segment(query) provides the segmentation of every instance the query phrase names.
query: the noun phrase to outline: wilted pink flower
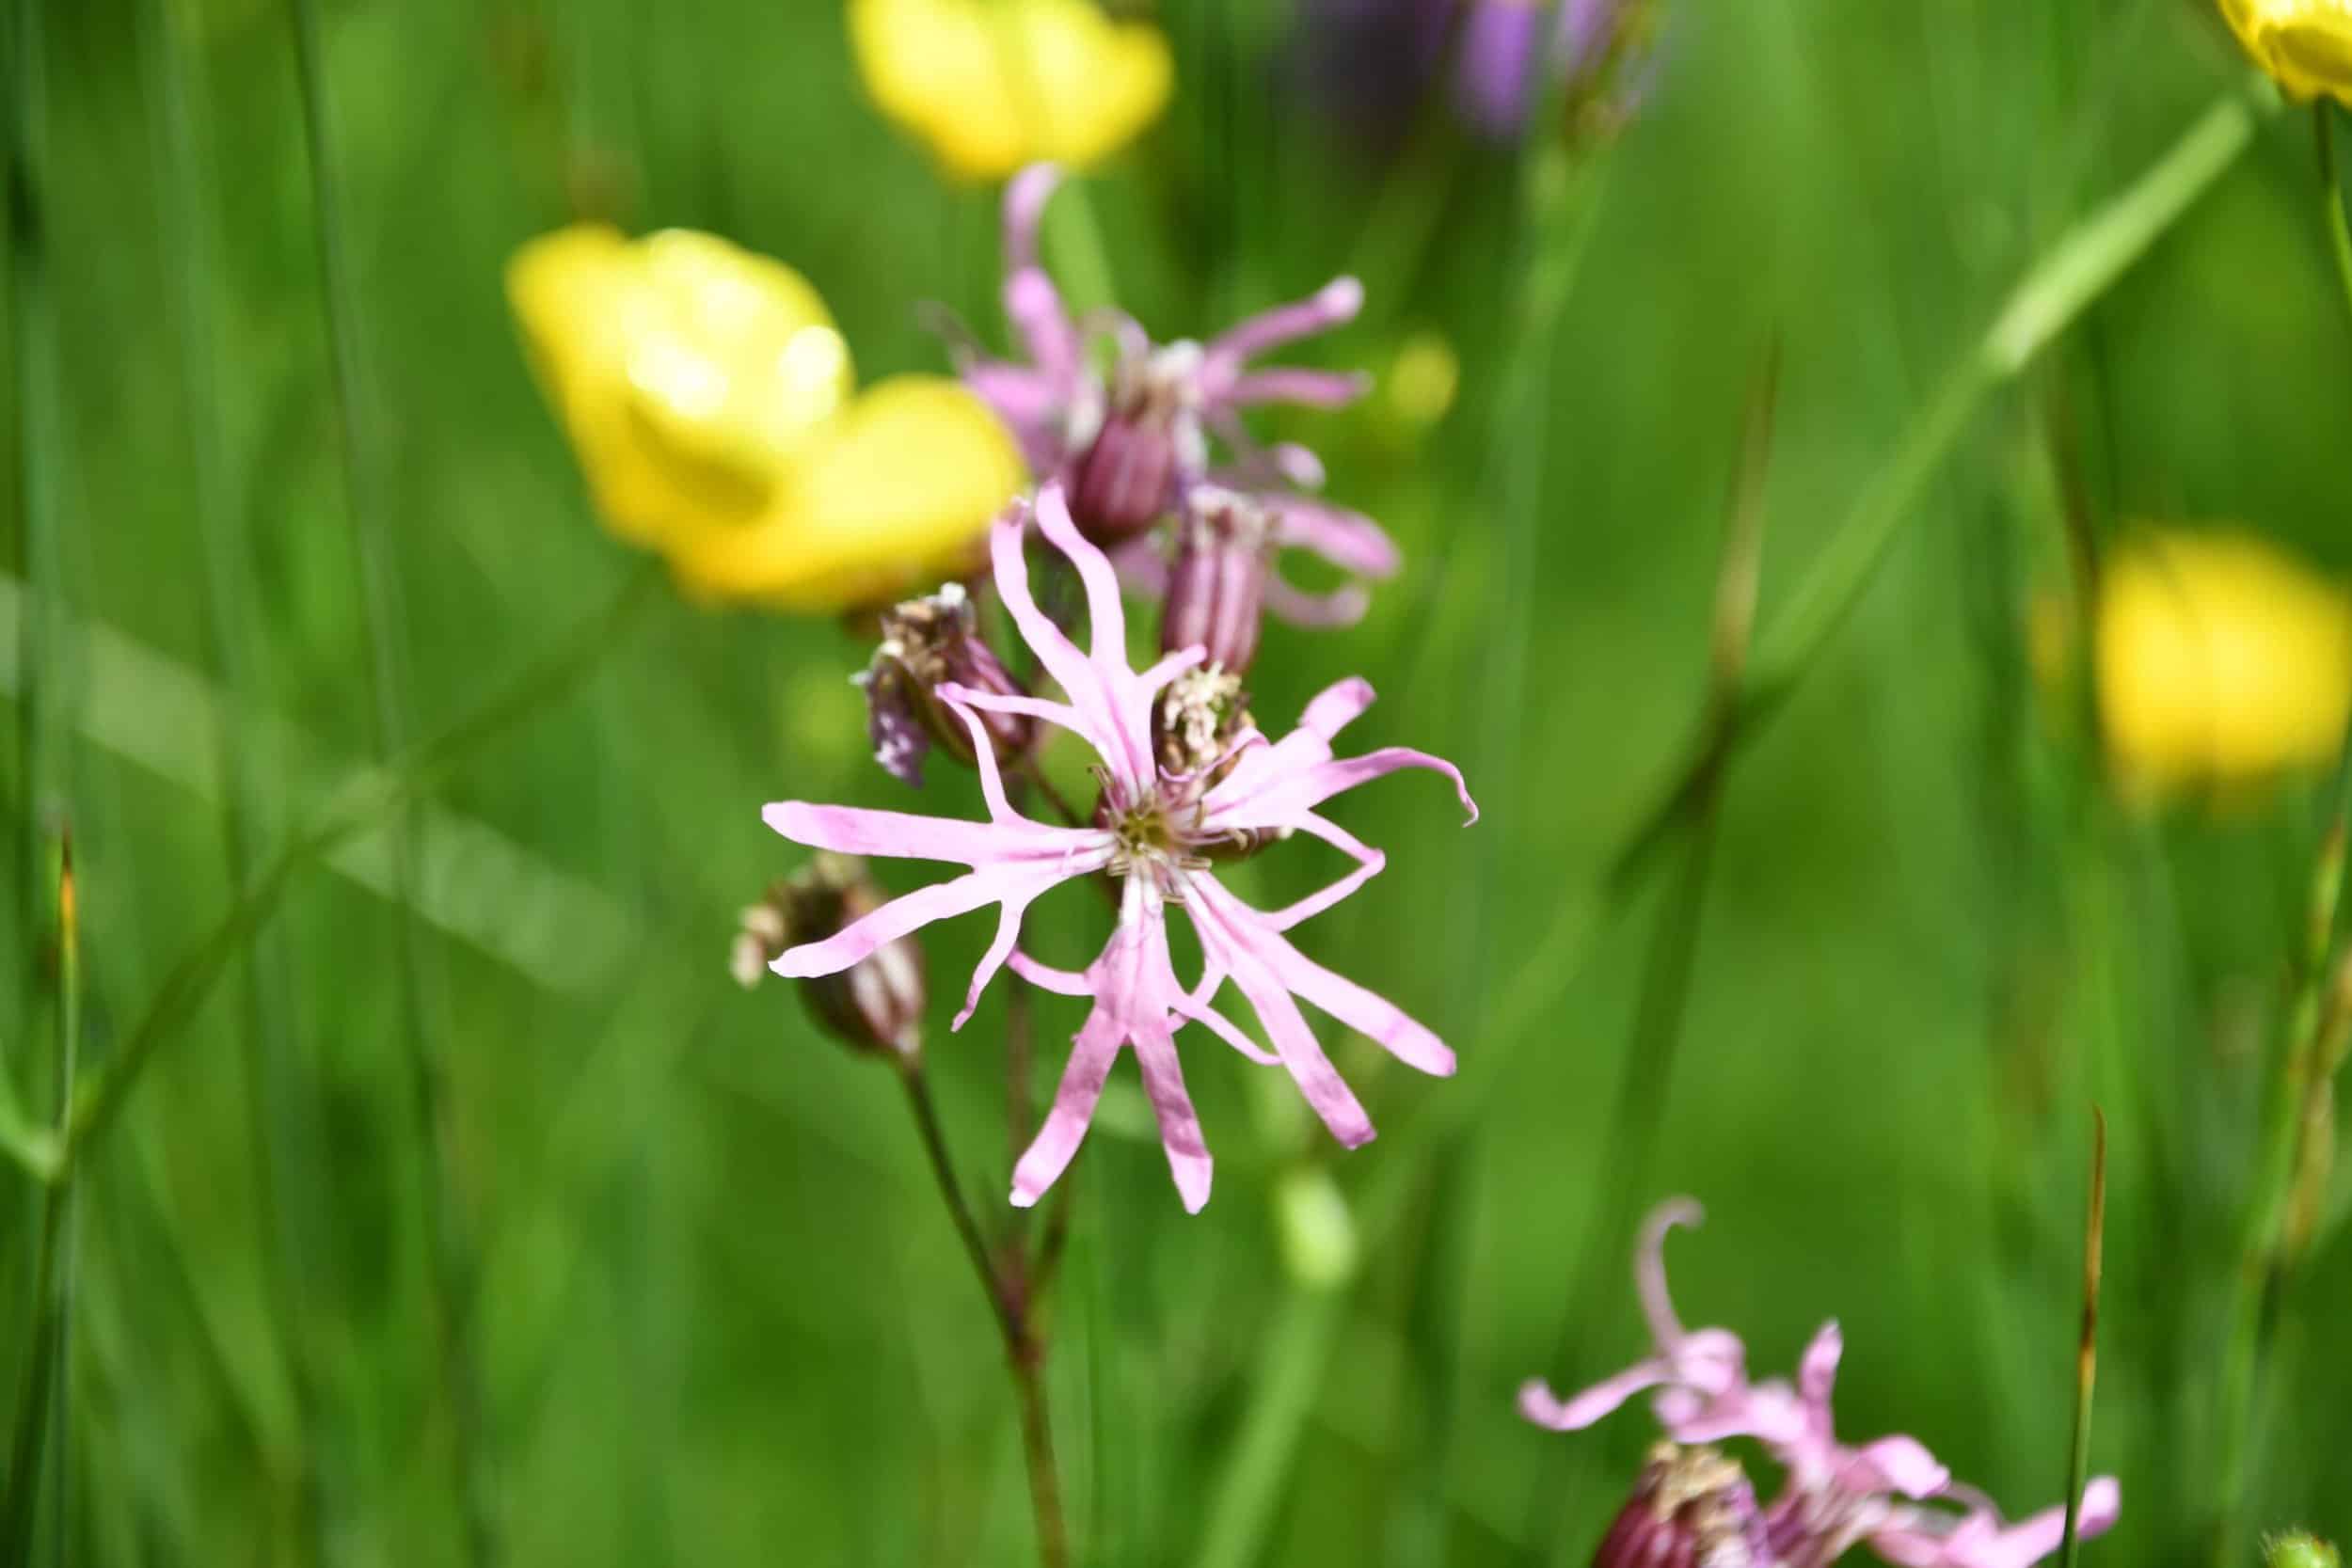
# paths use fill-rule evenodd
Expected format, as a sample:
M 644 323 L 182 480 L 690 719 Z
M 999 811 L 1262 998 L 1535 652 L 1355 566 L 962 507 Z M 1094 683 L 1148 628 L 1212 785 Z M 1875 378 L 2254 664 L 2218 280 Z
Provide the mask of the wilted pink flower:
M 1958 1482 L 1922 1444 L 1900 1434 L 1849 1449 L 1835 1438 L 1831 1397 L 1843 1342 L 1836 1323 L 1825 1324 L 1804 1353 L 1795 1386 L 1781 1380 L 1748 1383 L 1742 1342 L 1724 1329 L 1684 1330 L 1673 1308 L 1663 1271 L 1662 1243 L 1672 1227 L 1700 1222 L 1699 1205 L 1684 1198 L 1664 1204 L 1646 1221 L 1637 1255 L 1636 1280 L 1657 1352 L 1650 1358 L 1564 1402 L 1538 1379 L 1522 1386 L 1518 1407 L 1529 1420 L 1557 1430 L 1581 1430 L 1647 1389 L 1661 1428 L 1678 1444 L 1708 1444 L 1746 1437 L 1763 1446 L 1786 1470 L 1785 1488 L 1765 1512 L 1770 1560 L 1783 1568 L 1823 1568 L 1861 1542 L 1900 1568 L 2026 1568 L 2058 1548 L 2064 1511 L 2057 1508 L 2010 1527 L 1987 1498 Z M 2110 1528 L 2120 1512 L 2120 1489 L 2113 1478 L 2097 1478 L 2086 1488 L 2077 1526 L 2085 1536 Z
M 1368 386 L 1363 376 L 1293 367 L 1252 368 L 1258 355 L 1351 321 L 1362 306 L 1362 289 L 1354 278 L 1339 277 L 1311 297 L 1252 316 L 1205 344 L 1184 340 L 1157 345 L 1133 318 L 1108 309 L 1086 325 L 1073 320 L 1037 253 L 1038 228 L 1061 171 L 1036 164 L 1009 182 L 1005 206 L 1005 306 L 1028 361 L 1007 361 L 967 348 L 961 357 L 961 376 L 1013 432 L 1034 474 L 1061 480 L 1080 531 L 1116 552 L 1121 576 L 1146 593 L 1165 581 L 1165 554 L 1145 534 L 1203 481 L 1255 494 L 1272 515 L 1274 543 L 1310 550 L 1352 575 L 1379 578 L 1393 575 L 1401 562 L 1392 541 L 1370 517 L 1300 493 L 1321 487 L 1323 468 L 1311 451 L 1293 445 L 1258 448 L 1242 423 L 1241 409 L 1272 402 L 1334 407 L 1355 400 Z M 1338 624 L 1361 616 L 1364 601 L 1359 588 L 1319 596 L 1275 580 L 1267 600 L 1273 613 L 1307 624 Z M 1109 336 L 1118 360 L 1107 383 L 1088 360 L 1088 326 Z M 1212 435 L 1235 454 L 1229 464 L 1212 464 Z
M 1019 631 L 1067 697 L 1060 702 L 943 685 L 935 692 L 967 725 L 991 819 L 983 823 L 794 801 L 768 805 L 764 818 L 786 837 L 814 847 L 963 863 L 967 874 L 894 900 L 829 939 L 784 952 L 771 967 L 788 977 L 831 974 L 932 921 L 994 904 L 1000 911 L 996 935 L 971 980 L 957 1027 L 969 1016 L 988 980 L 1008 962 L 1041 988 L 1092 999 L 1050 1113 L 1013 1173 L 1012 1202 L 1032 1205 L 1074 1157 L 1117 1053 L 1133 1047 L 1183 1202 L 1196 1212 L 1208 1198 L 1212 1166 L 1172 1044 L 1183 1021 L 1200 1022 L 1251 1059 L 1285 1067 L 1335 1136 L 1351 1148 L 1374 1135 L 1368 1117 L 1322 1051 L 1296 1004 L 1301 997 L 1427 1073 L 1450 1075 L 1454 1056 L 1434 1034 L 1385 1000 L 1311 961 L 1285 939 L 1286 930 L 1343 899 L 1383 867 L 1385 857 L 1317 813 L 1325 800 L 1403 767 L 1430 768 L 1452 780 L 1472 821 L 1477 813 L 1454 767 L 1429 754 L 1395 747 L 1341 760 L 1330 739 L 1373 700 L 1366 682 L 1344 680 L 1311 701 L 1297 730 L 1275 743 L 1249 728 L 1224 738 L 1224 754 L 1181 769 L 1166 765 L 1153 743 L 1153 702 L 1203 658 L 1198 645 L 1173 653 L 1138 673 L 1129 664 L 1118 580 L 1108 559 L 1078 534 L 1058 484 L 1045 485 L 1034 504 L 1037 527 L 1075 566 L 1089 599 L 1090 646 L 1083 652 L 1032 601 L 1022 544 L 1028 520 L 1017 502 L 991 537 L 997 589 Z M 1103 792 L 1092 825 L 1077 829 L 1034 822 L 1010 805 L 981 713 L 1026 716 L 1072 731 L 1098 752 Z M 1100 872 L 1122 879 L 1118 928 L 1083 974 L 1055 969 L 1016 951 L 1024 911 L 1054 885 Z M 1339 881 L 1279 911 L 1244 904 L 1211 874 L 1211 855 L 1297 832 L 1324 839 L 1358 862 Z M 1200 940 L 1205 973 L 1189 990 L 1174 974 L 1164 920 L 1168 905 L 1183 906 Z M 1275 1046 L 1270 1054 L 1210 1005 L 1228 980 L 1244 995 Z

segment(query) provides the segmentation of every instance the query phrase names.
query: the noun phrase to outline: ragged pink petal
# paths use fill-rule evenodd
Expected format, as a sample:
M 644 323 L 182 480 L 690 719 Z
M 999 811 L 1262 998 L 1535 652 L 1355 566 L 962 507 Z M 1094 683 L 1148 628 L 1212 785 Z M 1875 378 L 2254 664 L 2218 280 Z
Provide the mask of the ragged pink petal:
M 1009 963 L 1015 973 L 1042 990 L 1072 997 L 1092 997 L 1092 987 L 1083 974 L 1045 964 L 1016 949 L 1010 956 Z
M 1361 1034 L 1407 1065 L 1433 1076 L 1451 1077 L 1456 1069 L 1455 1055 L 1435 1034 L 1391 1003 L 1359 985 L 1311 961 L 1279 935 L 1253 911 L 1234 900 L 1230 913 L 1235 928 L 1242 931 L 1271 972 L 1289 990 Z
M 1279 910 L 1262 913 L 1262 919 L 1274 931 L 1286 931 L 1342 901 L 1384 869 L 1387 857 L 1320 816 L 1308 813 L 1296 820 L 1295 827 L 1337 847 L 1359 863 L 1355 869 L 1321 890 Z
M 2028 1568 L 2056 1552 L 2063 1543 L 2064 1508 L 2046 1509 L 2012 1526 L 2003 1526 L 1997 1513 L 1981 1505 L 1954 1524 L 1920 1510 L 1903 1523 L 1873 1533 L 1868 1543 L 1878 1555 L 1901 1568 Z M 2078 1534 L 2086 1538 L 2106 1532 L 2120 1518 L 2120 1486 L 2112 1476 L 2092 1480 L 2085 1489 L 2077 1520 Z
M 1826 1428 L 1836 1375 L 1842 1354 L 1842 1336 L 1838 1323 L 1833 1320 L 1822 1326 L 1809 1344 L 1801 1360 L 1798 1381 L 1799 1391 L 1811 1411 L 1817 1412 Z
M 1211 794 L 1207 801 L 1209 825 L 1216 831 L 1283 826 L 1334 796 L 1401 768 L 1415 768 L 1439 772 L 1453 782 L 1467 816 L 1467 824 L 1477 822 L 1478 810 L 1458 769 L 1445 759 L 1407 748 L 1391 747 L 1355 757 L 1321 762 L 1268 780 L 1246 793 L 1235 790 L 1231 780 Z
M 1184 1083 L 1172 1037 L 1163 1016 L 1156 1025 L 1139 1022 L 1133 1043 L 1145 1088 L 1152 1106 L 1175 1185 L 1187 1212 L 1199 1212 L 1209 1198 L 1214 1166 Z
M 1004 867 L 990 867 L 906 895 L 885 904 L 825 940 L 788 948 L 769 965 L 772 972 L 787 978 L 806 978 L 838 973 L 854 965 L 886 944 L 937 920 L 973 911 L 1009 895 L 1026 898 L 1036 895 L 1029 888 L 1036 875 Z
M 1045 208 L 1063 179 L 1063 170 L 1054 163 L 1041 162 L 1023 167 L 1006 185 L 1003 212 L 1004 268 L 1009 275 L 1039 265 L 1038 236 Z
M 1018 972 L 1043 975 L 1058 990 L 1074 990 L 1092 995 L 1094 1005 L 1077 1034 L 1053 1109 L 1015 1169 L 1011 1201 L 1028 1207 L 1058 1179 L 1079 1148 L 1111 1067 L 1121 1049 L 1132 1044 L 1179 1194 L 1189 1212 L 1198 1212 L 1209 1195 L 1213 1164 L 1184 1082 L 1168 1022 L 1171 1005 L 1181 994 L 1168 957 L 1165 920 L 1158 894 L 1143 878 L 1129 878 L 1122 897 L 1120 923 L 1102 953 L 1082 977 L 1048 969 L 1018 955 L 1012 959 Z
M 1107 860 L 1107 836 L 1096 832 L 1033 823 L 969 822 L 879 809 L 818 805 L 786 800 L 763 807 L 763 819 L 781 835 L 803 846 L 845 853 L 959 863 L 974 867 L 1015 862 L 1041 863 L 1067 859 L 1094 860 L 1089 870 Z
M 1010 1200 L 1015 1207 L 1031 1208 L 1065 1171 L 1082 1144 L 1110 1069 L 1122 1043 L 1118 1021 L 1098 1009 L 1077 1035 L 1053 1103 L 1033 1140 L 1017 1164 L 1012 1176 Z
M 1541 1380 L 1533 1380 L 1522 1386 L 1518 1399 L 1518 1410 L 1529 1421 L 1558 1431 L 1582 1430 L 1623 1405 L 1629 1400 L 1671 1379 L 1672 1370 L 1663 1360 L 1643 1361 L 1563 1401 Z
M 1061 388 L 1065 405 L 1075 392 L 1082 370 L 1083 344 L 1054 283 L 1041 269 L 1028 268 L 1009 276 L 1004 287 L 1004 308 L 1031 359 L 1047 381 Z
M 1212 400 L 1221 400 L 1247 360 L 1271 348 L 1330 329 L 1353 319 L 1362 308 L 1363 289 L 1354 277 L 1341 277 L 1304 300 L 1269 309 L 1237 324 L 1205 346 L 1202 378 L 1204 389 Z
M 1854 1450 L 1840 1482 L 1851 1490 L 1872 1492 L 1894 1492 L 1915 1499 L 1927 1497 L 1944 1490 L 1951 1482 L 1950 1473 L 1921 1442 L 1900 1434 L 1877 1439 Z
M 1064 691 L 1082 726 L 1081 733 L 1129 787 L 1139 790 L 1150 778 L 1148 756 L 1139 766 L 1130 735 L 1139 717 L 1120 715 L 1120 694 L 1106 687 L 1103 671 L 1037 606 L 1030 592 L 1024 546 L 1026 518 L 1017 506 L 999 518 L 992 532 L 991 543 L 997 593 L 1022 636 L 1044 668 Z M 1042 526 L 1049 496 L 1062 524 L 1068 521 L 1058 485 L 1049 484 L 1041 491 L 1036 510 Z M 1139 720 L 1148 735 L 1148 707 Z
M 1302 497 L 1277 497 L 1270 501 L 1276 517 L 1275 537 L 1281 545 L 1307 549 L 1342 569 L 1379 579 L 1393 576 L 1402 566 L 1402 553 L 1388 533 L 1369 517 L 1348 509 Z
M 1347 583 L 1322 594 L 1300 590 L 1277 573 L 1268 575 L 1263 587 L 1263 603 L 1267 614 L 1287 625 L 1311 629 L 1343 629 L 1359 623 L 1370 609 L 1370 594 L 1359 584 Z
M 1342 407 L 1361 398 L 1370 388 L 1371 378 L 1360 372 L 1333 372 L 1294 368 L 1282 368 L 1238 374 L 1225 392 L 1226 401 L 1236 407 L 1276 402 L 1323 408 Z
M 1185 907 L 1208 961 L 1224 972 L 1249 1003 L 1270 1040 L 1308 1102 L 1343 1147 L 1354 1148 L 1373 1139 L 1375 1130 L 1361 1105 L 1325 1054 L 1287 988 L 1261 954 L 1253 935 L 1237 924 L 1234 911 L 1243 908 L 1206 872 L 1184 876 Z

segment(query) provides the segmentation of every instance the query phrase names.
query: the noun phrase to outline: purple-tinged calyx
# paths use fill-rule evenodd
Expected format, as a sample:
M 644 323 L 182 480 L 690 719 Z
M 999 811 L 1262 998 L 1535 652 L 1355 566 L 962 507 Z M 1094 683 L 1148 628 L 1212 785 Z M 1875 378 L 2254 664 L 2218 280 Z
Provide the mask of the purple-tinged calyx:
M 976 757 L 966 725 L 947 710 L 937 694 L 943 684 L 1018 698 L 1027 693 L 989 647 L 979 630 L 976 607 L 961 584 L 950 582 L 934 594 L 898 604 L 882 616 L 882 636 L 867 670 L 854 677 L 868 700 L 869 737 L 878 762 L 895 776 L 919 788 L 925 757 L 934 743 L 967 767 Z M 1037 736 L 1034 721 L 1018 713 L 989 713 L 981 720 L 994 745 L 1011 760 L 1024 756 Z
M 1083 536 L 1109 547 L 1143 532 L 1168 514 L 1184 483 L 1206 470 L 1205 442 L 1200 424 L 1199 382 L 1201 351 L 1197 343 L 1178 342 L 1121 363 L 1119 387 L 1096 434 L 1073 461 L 1070 491 L 1070 508 Z
M 796 987 L 812 1018 L 850 1050 L 910 1061 L 920 1055 L 922 1021 L 928 1001 L 925 958 L 920 944 L 910 935 L 881 943 L 856 963 L 834 973 L 799 978 Z M 750 990 L 785 951 L 805 943 L 823 941 L 864 919 L 888 901 L 856 856 L 823 851 L 800 872 L 773 883 L 761 902 L 745 908 L 730 957 L 730 969 L 738 982 Z
M 1178 522 L 1161 626 L 1161 649 L 1167 653 L 1196 645 L 1203 648 L 1206 664 L 1238 677 L 1247 673 L 1258 649 L 1271 568 L 1274 530 L 1273 515 L 1251 497 L 1216 486 L 1201 485 L 1189 492 Z
M 1761 1514 L 1752 1487 L 1738 1463 L 1712 1449 L 1661 1442 L 1653 1447 L 1631 1495 L 1596 1552 L 1593 1568 L 1765 1568 L 1771 1563 Z

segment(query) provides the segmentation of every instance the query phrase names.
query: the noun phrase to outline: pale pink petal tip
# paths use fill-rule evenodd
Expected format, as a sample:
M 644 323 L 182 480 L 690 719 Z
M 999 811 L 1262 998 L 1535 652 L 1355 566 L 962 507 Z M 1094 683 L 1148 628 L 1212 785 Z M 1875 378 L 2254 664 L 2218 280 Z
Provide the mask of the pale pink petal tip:
M 1210 1198 L 1213 1174 L 1213 1160 L 1206 1156 L 1180 1156 L 1170 1153 L 1169 1160 L 1171 1173 L 1184 1207 L 1188 1213 L 1199 1213 Z
M 1317 295 L 1318 303 L 1336 324 L 1351 320 L 1360 311 L 1364 299 L 1364 290 L 1360 281 L 1351 276 L 1343 275 L 1328 283 Z
M 1037 260 L 1036 235 L 1045 208 L 1063 177 L 1059 166 L 1050 162 L 1039 162 L 1022 168 L 1007 185 L 1004 207 L 1004 245 L 1008 270 L 1019 270 L 1036 266 Z
M 1567 1430 L 1562 1423 L 1565 1406 L 1546 1382 L 1540 1379 L 1532 1379 L 1521 1385 L 1517 1401 L 1518 1411 L 1530 1422 L 1557 1430 Z

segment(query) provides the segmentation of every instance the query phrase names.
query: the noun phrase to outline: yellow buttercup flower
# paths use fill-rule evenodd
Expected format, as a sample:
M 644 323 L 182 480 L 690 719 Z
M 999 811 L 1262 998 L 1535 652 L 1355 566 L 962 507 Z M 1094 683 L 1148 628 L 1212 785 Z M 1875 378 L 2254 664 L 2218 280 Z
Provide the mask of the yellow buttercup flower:
M 2095 626 L 2096 673 L 2102 720 L 2110 754 L 2129 784 L 2157 792 L 2196 784 L 2238 785 L 2331 759 L 2342 743 L 2352 708 L 2352 596 L 2265 542 L 2249 535 L 2176 532 L 2157 535 L 2115 556 L 2104 579 Z
M 961 568 L 1024 475 L 1017 451 L 987 407 L 947 377 L 898 376 L 858 395 L 849 349 L 818 293 L 792 269 L 709 235 L 674 230 L 632 241 L 605 226 L 579 225 L 530 241 L 509 262 L 506 286 L 542 383 L 578 454 L 599 514 L 617 536 L 663 552 L 682 586 L 703 596 L 825 611 L 882 600 L 922 578 Z
M 2254 61 L 2294 97 L 2307 100 L 2325 92 L 2352 104 L 2352 0 L 2218 0 L 2220 12 Z
M 1040 159 L 1082 166 L 1119 150 L 1158 117 L 1170 95 L 1173 71 L 1168 44 L 1159 30 L 1142 22 L 1115 22 L 1087 0 L 850 0 L 848 16 L 850 40 L 866 87 L 883 112 L 922 138 L 954 174 L 974 179 L 1000 178 Z

